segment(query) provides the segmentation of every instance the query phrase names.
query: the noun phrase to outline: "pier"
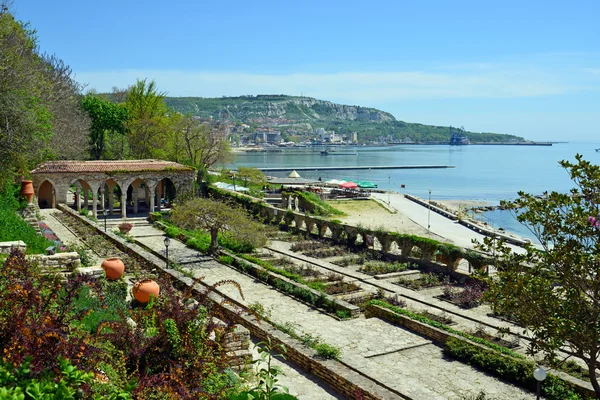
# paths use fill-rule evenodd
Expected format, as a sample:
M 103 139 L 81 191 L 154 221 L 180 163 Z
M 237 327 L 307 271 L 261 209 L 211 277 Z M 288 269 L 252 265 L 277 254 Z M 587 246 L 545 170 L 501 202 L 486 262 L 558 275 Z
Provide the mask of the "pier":
M 280 167 L 258 168 L 257 169 L 263 172 L 281 172 L 297 170 L 298 171 L 332 171 L 355 170 L 380 170 L 403 169 L 440 169 L 455 168 L 455 166 L 443 165 L 400 165 L 392 166 L 386 165 L 388 166 L 334 166 L 312 167 Z

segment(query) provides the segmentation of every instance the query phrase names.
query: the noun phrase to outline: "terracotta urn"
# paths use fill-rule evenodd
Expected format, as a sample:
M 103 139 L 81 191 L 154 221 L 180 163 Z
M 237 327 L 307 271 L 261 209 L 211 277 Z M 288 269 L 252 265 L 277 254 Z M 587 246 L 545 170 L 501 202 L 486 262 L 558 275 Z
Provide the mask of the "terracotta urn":
M 150 299 L 150 295 L 155 295 L 153 296 L 158 297 L 160 292 L 160 288 L 158 284 L 154 281 L 150 279 L 143 279 L 135 284 L 132 290 L 133 296 L 138 302 L 143 303 L 147 303 Z
M 33 184 L 31 180 L 23 180 L 22 179 L 21 184 L 20 194 L 27 199 L 29 203 L 32 203 L 34 195 L 34 191 Z
M 109 280 L 116 280 L 120 279 L 124 272 L 125 267 L 122 261 L 118 258 L 109 258 L 104 260 L 101 266 L 105 271 L 106 277 Z

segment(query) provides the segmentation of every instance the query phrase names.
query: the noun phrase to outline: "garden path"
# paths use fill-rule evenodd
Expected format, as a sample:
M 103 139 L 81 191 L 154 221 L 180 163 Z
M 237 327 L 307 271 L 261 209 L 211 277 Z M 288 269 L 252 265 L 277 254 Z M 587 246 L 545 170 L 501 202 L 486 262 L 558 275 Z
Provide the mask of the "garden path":
M 441 349 L 428 340 L 405 329 L 394 326 L 376 318 L 369 319 L 359 318 L 342 321 L 337 320 L 285 295 L 266 285 L 229 267 L 212 260 L 205 260 L 180 265 L 198 277 L 203 276 L 206 284 L 213 284 L 222 280 L 232 279 L 241 285 L 244 297 L 231 285 L 219 287 L 222 293 L 246 305 L 260 303 L 270 315 L 270 319 L 280 324 L 293 324 L 298 332 L 321 337 L 324 342 L 341 348 L 342 354 L 340 360 L 368 376 L 417 400 L 446 399 L 460 399 L 464 396 L 473 396 L 484 390 L 492 398 L 529 399 L 535 398 L 532 394 L 498 380 L 467 365 L 443 358 Z M 152 227 L 134 227 L 131 233 L 135 236 L 140 233 L 139 242 L 156 252 L 164 254 L 163 232 L 156 229 L 156 236 L 147 235 Z M 176 258 L 178 252 L 182 251 L 182 257 L 188 257 L 193 251 L 177 240 L 172 240 L 168 256 Z M 324 397 L 303 397 L 319 399 Z

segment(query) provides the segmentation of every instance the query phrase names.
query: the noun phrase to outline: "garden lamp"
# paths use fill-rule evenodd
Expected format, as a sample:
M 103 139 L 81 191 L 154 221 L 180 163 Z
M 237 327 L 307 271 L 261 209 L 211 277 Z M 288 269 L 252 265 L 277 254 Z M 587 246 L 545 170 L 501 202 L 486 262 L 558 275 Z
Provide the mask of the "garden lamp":
M 533 375 L 537 382 L 537 400 L 539 400 L 541 395 L 541 383 L 546 379 L 547 375 L 546 371 L 543 367 L 539 367 L 534 370 Z
M 170 240 L 169 237 L 165 237 L 164 242 L 164 243 L 166 250 L 166 269 L 169 269 L 169 260 L 168 249 L 170 244 Z

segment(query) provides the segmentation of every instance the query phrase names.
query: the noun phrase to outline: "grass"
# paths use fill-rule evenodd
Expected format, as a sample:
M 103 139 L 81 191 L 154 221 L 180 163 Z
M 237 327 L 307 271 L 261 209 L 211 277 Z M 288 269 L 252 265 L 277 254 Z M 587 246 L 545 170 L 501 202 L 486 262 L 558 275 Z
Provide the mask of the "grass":
M 0 242 L 21 240 L 27 244 L 27 254 L 41 254 L 45 253 L 45 249 L 50 246 L 54 246 L 55 243 L 38 234 L 33 228 L 18 215 L 17 211 L 25 205 L 17 199 L 18 189 L 15 185 L 9 185 L 0 195 Z
M 351 200 L 328 200 L 326 203 L 331 205 L 345 214 L 350 215 L 355 213 L 366 212 L 373 212 L 373 208 L 378 208 L 383 211 L 387 214 L 393 214 L 386 209 L 378 202 L 374 200 L 370 199 L 368 200 L 363 200 L 359 201 Z

